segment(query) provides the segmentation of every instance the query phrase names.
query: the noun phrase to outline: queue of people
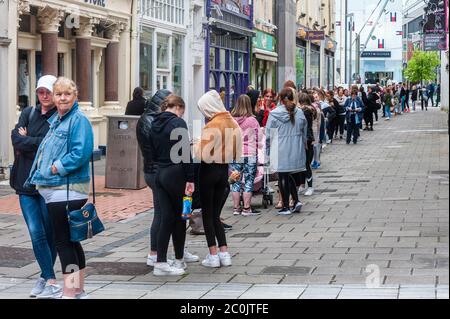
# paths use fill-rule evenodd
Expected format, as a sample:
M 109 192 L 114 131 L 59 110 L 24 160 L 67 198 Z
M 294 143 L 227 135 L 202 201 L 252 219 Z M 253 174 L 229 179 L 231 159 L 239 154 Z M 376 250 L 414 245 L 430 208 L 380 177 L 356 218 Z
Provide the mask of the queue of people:
M 360 130 L 372 131 L 380 109 L 385 119 L 410 111 L 410 97 L 414 111 L 422 90 L 417 86 L 396 85 L 383 88 L 376 86 L 368 87 L 367 94 L 363 87 L 353 86 L 348 90 L 340 87 L 328 92 L 320 88 L 298 90 L 292 81 L 287 81 L 278 95 L 272 88 L 261 92 L 251 89 L 244 95 L 238 97 L 231 112 L 225 108 L 221 95 L 215 89 L 205 93 L 198 102 L 197 107 L 207 121 L 199 137 L 191 138 L 183 116 L 188 107 L 182 98 L 166 90 L 159 91 L 149 100 L 144 99 L 142 89 L 136 88 L 127 109 L 128 114 L 141 115 L 137 127 L 137 139 L 143 155 L 145 179 L 153 193 L 154 213 L 150 233 L 147 265 L 153 267 L 154 276 L 180 276 L 186 274 L 187 264 L 201 261 L 200 257 L 189 252 L 186 246 L 186 219 L 181 216 L 184 198 L 195 197 L 201 210 L 204 230 L 208 250 L 200 265 L 211 268 L 228 267 L 233 264 L 226 237 L 227 226 L 221 216 L 226 201 L 231 191 L 233 203 L 233 215 L 251 218 L 262 214 L 251 207 L 260 166 L 265 166 L 265 174 L 276 173 L 279 198 L 276 208 L 281 216 L 300 213 L 303 206 L 301 196 L 314 196 L 313 171 L 321 167 L 320 155 L 328 143 L 346 138 L 346 144 L 357 144 L 360 138 Z M 10 185 L 16 190 L 31 239 L 34 253 L 42 273 L 30 293 L 30 297 L 80 299 L 88 297 L 84 289 L 86 258 L 81 242 L 71 242 L 67 215 L 68 211 L 82 208 L 88 200 L 91 180 L 89 162 L 93 152 L 94 140 L 92 126 L 78 106 L 76 84 L 68 78 L 46 75 L 39 79 L 36 89 L 39 105 L 24 109 L 11 135 L 15 156 Z M 62 265 L 63 286 L 57 284 L 54 268 L 57 255 Z M 172 237 L 175 259 L 168 259 L 169 241 Z M 431 88 L 427 98 L 432 97 Z

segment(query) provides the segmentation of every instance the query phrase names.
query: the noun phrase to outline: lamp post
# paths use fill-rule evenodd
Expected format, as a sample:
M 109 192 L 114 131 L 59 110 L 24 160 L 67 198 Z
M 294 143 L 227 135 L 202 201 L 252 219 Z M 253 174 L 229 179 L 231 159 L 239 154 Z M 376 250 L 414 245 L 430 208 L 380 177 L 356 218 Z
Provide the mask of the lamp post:
M 348 75 L 347 82 L 348 84 L 352 84 L 352 46 L 353 38 L 352 40 L 353 32 L 354 13 L 346 13 L 346 21 L 348 21 L 348 23 L 346 26 L 346 35 L 348 31 L 349 33 L 350 31 L 349 38 L 349 51 L 348 58 L 349 56 L 348 67 Z M 346 44 L 346 53 L 347 51 L 347 42 Z M 347 63 L 347 59 L 346 57 L 346 61 Z

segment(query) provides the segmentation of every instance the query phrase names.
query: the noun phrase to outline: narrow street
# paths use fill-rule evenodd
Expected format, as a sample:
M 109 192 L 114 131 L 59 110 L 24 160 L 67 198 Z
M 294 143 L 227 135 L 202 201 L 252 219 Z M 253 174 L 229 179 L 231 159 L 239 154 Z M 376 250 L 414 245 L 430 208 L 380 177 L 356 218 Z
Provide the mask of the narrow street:
M 156 277 L 145 263 L 149 244 L 149 228 L 152 218 L 151 210 L 121 221 L 105 223 L 107 230 L 91 241 L 83 245 L 87 255 L 87 291 L 92 298 L 175 298 L 231 298 L 425 298 L 449 298 L 449 138 L 447 128 L 447 114 L 431 107 L 428 112 L 419 112 L 402 115 L 388 122 L 381 118 L 373 132 L 362 132 L 362 141 L 356 145 L 345 145 L 345 141 L 337 141 L 326 147 L 322 156 L 322 167 L 314 172 L 316 193 L 310 198 L 301 197 L 304 204 L 301 214 L 278 216 L 274 208 L 264 211 L 260 217 L 232 216 L 232 202 L 228 202 L 222 216 L 234 228 L 226 234 L 233 259 L 233 267 L 211 269 L 202 267 L 199 263 L 189 265 L 185 277 Z M 28 233 L 22 215 L 7 210 L 5 204 L 0 206 L 0 298 L 28 298 L 28 294 L 39 274 L 39 265 L 35 262 Z M 204 236 L 188 235 L 187 244 L 189 251 L 203 257 L 208 253 Z M 0 201 L 13 193 L 4 184 L 0 190 Z M 261 195 L 252 199 L 257 209 L 261 209 Z M 60 269 L 58 260 L 54 269 Z M 127 201 L 128 194 L 120 200 Z M 61 281 L 60 270 L 56 276 Z

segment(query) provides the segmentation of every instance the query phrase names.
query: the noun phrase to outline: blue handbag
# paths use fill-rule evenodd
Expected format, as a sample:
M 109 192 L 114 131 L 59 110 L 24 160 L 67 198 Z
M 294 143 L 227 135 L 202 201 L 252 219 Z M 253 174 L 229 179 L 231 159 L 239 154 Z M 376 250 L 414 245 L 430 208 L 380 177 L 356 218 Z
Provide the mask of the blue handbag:
M 90 238 L 105 230 L 104 226 L 98 216 L 95 206 L 95 197 L 94 166 L 93 153 L 91 156 L 92 180 L 93 203 L 89 203 L 85 204 L 82 208 L 77 210 L 69 211 L 69 177 L 67 177 L 67 194 L 66 211 L 68 216 L 68 220 L 70 231 L 70 240 L 73 242 L 80 242 Z M 67 150 L 69 154 L 69 143 L 67 143 Z

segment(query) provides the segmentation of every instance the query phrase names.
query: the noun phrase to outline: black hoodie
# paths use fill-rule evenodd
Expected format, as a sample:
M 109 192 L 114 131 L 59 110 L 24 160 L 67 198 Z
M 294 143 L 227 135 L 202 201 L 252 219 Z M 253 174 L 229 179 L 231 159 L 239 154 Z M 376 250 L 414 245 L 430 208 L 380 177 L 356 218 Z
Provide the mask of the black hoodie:
M 161 169 L 175 165 L 180 165 L 180 163 L 174 163 L 171 158 L 171 153 L 172 147 L 179 143 L 176 147 L 178 154 L 183 161 L 182 165 L 185 172 L 185 177 L 188 182 L 194 182 L 194 168 L 192 162 L 191 150 L 187 125 L 185 121 L 174 114 L 170 112 L 163 112 L 155 115 L 151 130 L 150 141 L 151 139 L 150 147 L 153 160 Z M 177 139 L 170 140 L 173 129 L 181 129 L 180 134 L 176 134 Z M 180 145 L 180 141 L 184 142 Z M 189 155 L 185 153 L 189 151 Z
M 147 105 L 146 110 L 139 120 L 136 127 L 136 132 L 137 138 L 144 160 L 144 172 L 147 174 L 155 174 L 157 168 L 156 164 L 152 160 L 152 155 L 150 145 L 151 144 L 150 139 L 151 130 L 154 119 L 154 115 L 160 112 L 160 106 L 164 99 L 172 93 L 167 90 L 160 90 L 154 95 Z

